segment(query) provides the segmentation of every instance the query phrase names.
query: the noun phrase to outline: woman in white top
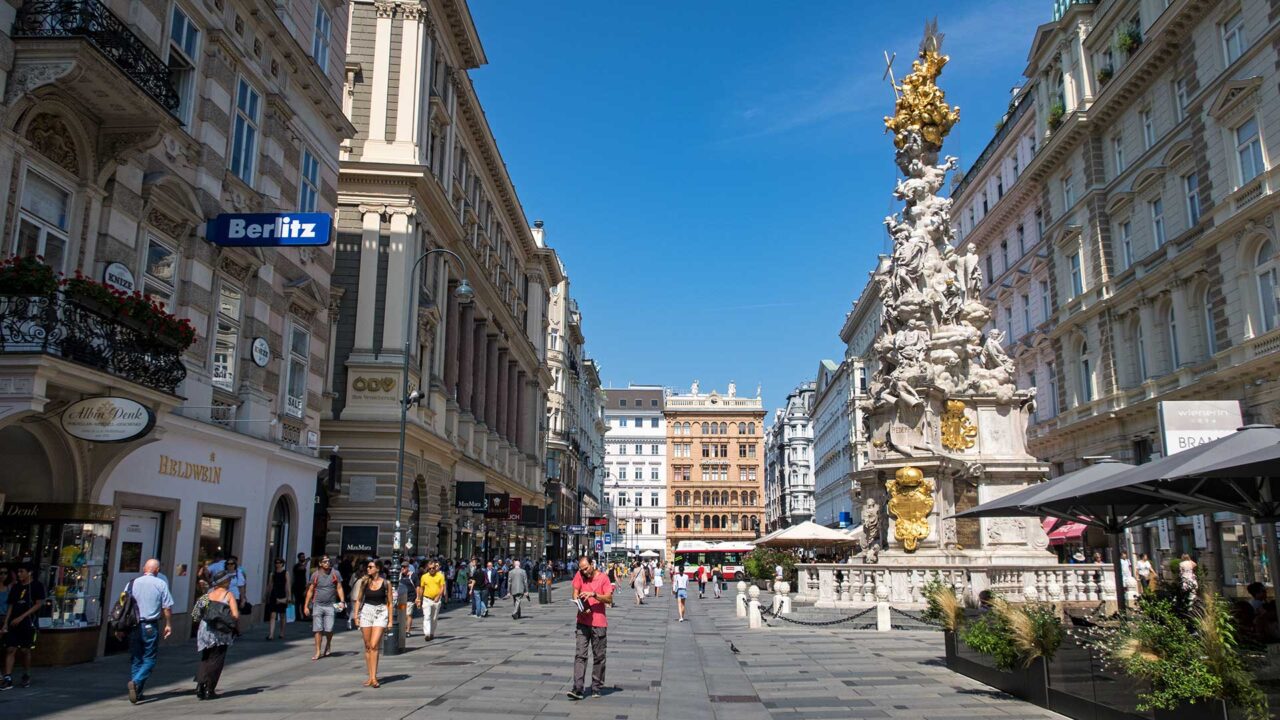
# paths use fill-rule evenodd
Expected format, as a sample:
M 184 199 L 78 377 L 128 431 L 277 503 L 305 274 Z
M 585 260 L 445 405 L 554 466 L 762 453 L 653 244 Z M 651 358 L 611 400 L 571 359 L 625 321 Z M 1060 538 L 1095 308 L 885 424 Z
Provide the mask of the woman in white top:
M 1136 564 L 1136 574 L 1140 585 L 1145 589 L 1154 590 L 1155 579 L 1154 574 L 1154 569 L 1146 553 L 1141 553 Z
M 654 586 L 655 588 L 654 593 L 656 597 L 661 595 L 663 584 L 663 568 L 659 565 L 655 565 L 653 569 L 654 577 Z

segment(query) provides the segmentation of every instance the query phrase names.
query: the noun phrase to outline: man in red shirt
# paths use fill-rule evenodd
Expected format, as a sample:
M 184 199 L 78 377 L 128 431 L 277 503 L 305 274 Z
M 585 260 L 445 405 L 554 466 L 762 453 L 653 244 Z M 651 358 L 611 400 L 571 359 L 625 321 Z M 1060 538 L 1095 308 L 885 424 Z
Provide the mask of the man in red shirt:
M 598 571 L 590 557 L 583 555 L 578 560 L 579 573 L 573 579 L 573 597 L 580 608 L 576 620 L 576 640 L 573 687 L 568 696 L 572 701 L 584 698 L 588 646 L 593 657 L 591 697 L 599 697 L 603 688 L 606 665 L 607 629 L 606 606 L 613 604 L 613 588 L 607 577 Z

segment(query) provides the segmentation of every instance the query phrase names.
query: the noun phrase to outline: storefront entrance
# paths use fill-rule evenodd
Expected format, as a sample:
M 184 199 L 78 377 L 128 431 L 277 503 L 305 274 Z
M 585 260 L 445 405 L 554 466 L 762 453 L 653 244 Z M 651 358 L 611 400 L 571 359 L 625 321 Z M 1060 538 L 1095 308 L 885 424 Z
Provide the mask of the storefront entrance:
M 140 576 L 147 560 L 153 558 L 160 559 L 162 554 L 160 542 L 163 520 L 163 515 L 159 512 L 131 509 L 123 509 L 117 520 L 117 541 L 113 555 L 115 564 L 111 587 L 106 603 L 108 607 L 117 599 L 131 581 Z M 106 642 L 106 654 L 124 651 L 128 645 L 108 632 Z

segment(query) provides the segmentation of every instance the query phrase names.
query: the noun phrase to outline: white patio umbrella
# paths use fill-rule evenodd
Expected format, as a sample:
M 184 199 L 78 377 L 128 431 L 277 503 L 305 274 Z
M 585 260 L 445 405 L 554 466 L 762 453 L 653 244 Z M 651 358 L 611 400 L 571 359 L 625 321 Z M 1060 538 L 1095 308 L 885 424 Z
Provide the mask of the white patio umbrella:
M 780 547 L 823 548 L 855 544 L 855 539 L 848 534 L 839 530 L 826 527 L 811 521 L 806 521 L 797 525 L 785 528 L 755 542 L 757 546 Z
M 638 555 L 641 557 L 646 558 L 655 558 L 659 557 L 659 554 L 651 549 L 648 549 Z

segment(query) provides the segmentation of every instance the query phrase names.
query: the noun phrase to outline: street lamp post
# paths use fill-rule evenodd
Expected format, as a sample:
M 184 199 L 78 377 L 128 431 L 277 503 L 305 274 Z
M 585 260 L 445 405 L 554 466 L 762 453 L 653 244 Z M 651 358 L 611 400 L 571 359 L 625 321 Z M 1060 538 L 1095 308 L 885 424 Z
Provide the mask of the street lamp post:
M 413 312 L 414 293 L 410 290 L 407 294 L 408 299 L 405 311 L 405 328 L 402 362 L 401 389 L 406 393 L 401 399 L 401 408 L 399 430 L 399 446 L 397 458 L 397 473 L 395 517 L 395 533 L 393 539 L 393 564 L 397 578 L 403 555 L 402 549 L 405 545 L 401 537 L 401 527 L 406 436 L 407 432 L 407 415 L 409 406 L 420 402 L 425 395 L 420 388 L 408 393 L 411 335 Z M 412 282 L 422 261 L 434 253 L 444 253 L 456 259 L 462 271 L 465 272 L 465 265 L 461 257 L 454 252 L 443 248 L 436 248 L 427 251 L 418 257 L 411 269 L 409 276 Z M 469 303 L 475 293 L 464 276 L 453 294 L 460 303 Z M 410 530 L 409 537 L 413 537 Z

